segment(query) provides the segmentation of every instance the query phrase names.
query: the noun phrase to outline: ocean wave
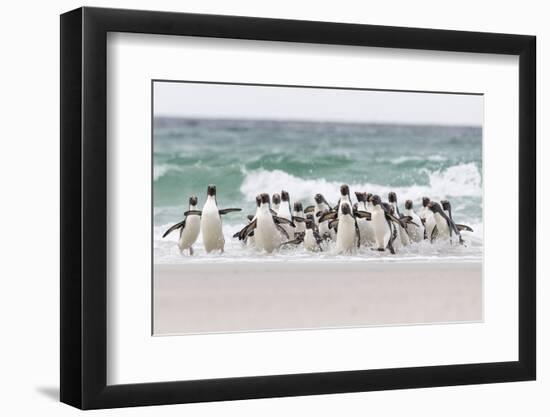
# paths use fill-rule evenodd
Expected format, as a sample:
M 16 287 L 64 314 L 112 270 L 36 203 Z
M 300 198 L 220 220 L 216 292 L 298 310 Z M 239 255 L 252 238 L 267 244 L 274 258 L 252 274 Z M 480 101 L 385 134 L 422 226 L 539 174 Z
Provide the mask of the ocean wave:
M 395 158 L 388 160 L 388 162 L 394 165 L 400 165 L 409 162 L 427 161 L 432 162 L 443 162 L 447 161 L 447 158 L 441 155 L 432 155 L 427 157 L 413 156 L 403 156 Z
M 180 171 L 183 170 L 179 166 L 171 164 L 155 164 L 153 168 L 153 177 L 154 181 L 156 181 L 170 172 L 176 171 Z
M 478 197 L 482 196 L 481 175 L 475 163 L 467 163 L 452 166 L 442 171 L 428 172 L 429 184 L 396 187 L 372 183 L 348 183 L 352 191 L 365 191 L 381 195 L 384 199 L 390 191 L 395 191 L 402 202 L 407 198 L 417 202 L 423 195 L 435 199 L 440 199 L 454 197 Z M 324 178 L 314 179 L 306 179 L 295 176 L 281 170 L 258 170 L 247 172 L 240 189 L 246 200 L 253 201 L 256 195 L 261 192 L 276 193 L 283 189 L 288 190 L 294 200 L 311 201 L 315 193 L 322 193 L 329 201 L 333 201 L 339 194 L 340 185 L 347 182 L 344 175 L 341 181 L 328 181 Z

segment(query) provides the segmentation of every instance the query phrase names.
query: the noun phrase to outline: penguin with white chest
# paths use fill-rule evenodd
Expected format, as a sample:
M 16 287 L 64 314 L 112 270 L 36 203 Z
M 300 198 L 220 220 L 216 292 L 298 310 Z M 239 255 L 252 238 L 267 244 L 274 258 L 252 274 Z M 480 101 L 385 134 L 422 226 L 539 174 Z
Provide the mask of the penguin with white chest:
M 200 214 L 189 214 L 184 216 L 184 220 L 172 226 L 163 234 L 162 238 L 164 238 L 174 230 L 180 230 L 180 235 L 178 241 L 178 246 L 182 255 L 187 248 L 190 256 L 194 254 L 193 245 L 197 240 L 200 230 Z M 198 200 L 197 196 L 191 196 L 189 199 L 189 205 L 187 213 L 196 211 Z
M 342 186 L 341 184 L 340 191 L 341 195 L 337 205 L 336 211 L 338 212 L 339 217 L 342 213 L 341 207 L 341 203 L 346 202 L 350 207 L 351 209 L 352 205 L 350 194 L 350 190 L 348 185 L 347 184 L 343 184 Z
M 241 208 L 235 208 L 219 209 L 216 200 L 216 185 L 208 185 L 207 190 L 207 199 L 200 214 L 201 218 L 200 226 L 202 234 L 203 244 L 207 253 L 217 250 L 223 253 L 225 241 L 223 234 L 221 216 L 231 212 L 241 211 Z
M 277 214 L 278 217 L 289 220 L 291 222 L 293 222 L 293 216 L 291 212 L 291 208 L 290 197 L 288 192 L 282 189 L 281 194 L 281 202 L 278 209 Z M 282 225 L 288 235 L 290 240 L 294 240 L 295 228 L 289 224 Z
M 305 249 L 309 251 L 314 252 L 323 251 L 322 246 L 323 239 L 319 234 L 314 221 L 313 214 L 308 214 L 305 223 L 305 232 L 301 234 L 296 233 L 295 239 L 291 241 L 285 242 L 285 244 L 291 244 L 298 245 L 303 243 Z
M 295 231 L 295 235 L 304 235 L 306 228 L 305 216 L 304 215 L 303 206 L 301 202 L 295 202 L 293 208 L 292 219 L 296 226 Z
M 281 202 L 281 198 L 280 194 L 276 193 L 274 193 L 272 197 L 271 205 L 271 209 L 276 213 L 274 214 L 278 214 Z
M 440 204 L 432 201 L 428 206 L 429 209 L 433 214 L 435 224 L 435 228 L 432 239 L 448 239 L 452 245 L 453 238 L 452 240 L 453 232 L 459 239 L 459 241 L 462 245 L 463 241 L 458 229 L 456 225 L 443 210 Z
M 428 197 L 422 197 L 422 204 L 423 206 L 420 212 L 420 217 L 423 224 L 425 228 L 425 238 L 431 242 L 435 239 L 435 235 L 437 231 L 435 219 L 434 214 L 429 208 L 431 201 Z
M 334 233 L 330 229 L 329 231 L 328 223 L 320 223 L 319 220 L 322 215 L 331 211 L 332 209 L 322 194 L 319 193 L 314 196 L 315 205 L 309 206 L 304 210 L 305 214 L 313 213 L 314 222 L 318 229 L 320 236 L 324 239 L 330 239 L 335 237 Z
M 374 242 L 374 233 L 371 222 L 365 219 L 356 219 L 359 227 L 361 239 L 361 244 L 371 246 Z M 357 205 L 357 209 L 363 211 L 370 212 L 372 208 L 372 203 L 369 201 L 372 195 L 365 192 L 355 192 L 358 201 Z
M 338 219 L 331 221 L 331 227 L 336 228 L 337 226 L 336 243 L 336 253 L 353 253 L 360 245 L 361 238 L 357 220 L 353 213 L 351 205 L 344 201 L 339 204 L 339 214 Z
M 407 246 L 410 242 L 408 234 L 406 229 L 400 225 L 397 229 L 397 232 L 400 245 Z M 396 193 L 392 191 L 388 195 L 388 201 L 392 206 L 397 218 L 401 218 L 402 216 L 399 209 L 397 199 Z
M 412 200 L 406 200 L 405 205 L 404 215 L 408 216 L 412 218 L 412 221 L 416 224 L 408 224 L 406 229 L 409 236 L 411 240 L 415 242 L 421 242 L 424 238 L 425 232 L 425 228 L 420 218 L 416 213 L 413 208 L 413 204 Z
M 392 214 L 390 204 L 382 202 L 380 196 L 374 195 L 371 199 L 373 206 L 371 214 L 371 220 L 375 238 L 375 249 L 379 251 L 384 251 L 388 249 L 390 253 L 395 254 L 394 243 L 397 237 L 397 227 L 404 225 L 408 218 L 399 219 Z
M 282 225 L 290 225 L 294 227 L 293 223 L 287 219 L 281 218 L 273 214 L 270 204 L 270 199 L 268 194 L 264 193 L 259 196 L 260 205 L 257 209 L 256 214 L 246 226 L 232 237 L 239 237 L 239 240 L 244 240 L 253 235 L 254 239 L 254 245 L 256 249 L 270 253 L 278 249 L 281 245 L 285 237 L 287 241 L 289 237 Z

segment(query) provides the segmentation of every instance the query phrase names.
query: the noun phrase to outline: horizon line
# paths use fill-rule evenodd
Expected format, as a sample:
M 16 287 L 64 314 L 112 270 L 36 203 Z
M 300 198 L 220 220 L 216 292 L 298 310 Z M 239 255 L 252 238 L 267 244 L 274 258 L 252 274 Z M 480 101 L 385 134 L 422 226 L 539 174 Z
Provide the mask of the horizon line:
M 447 127 L 483 128 L 483 125 L 465 124 L 457 124 L 437 122 L 419 122 L 381 121 L 338 120 L 334 119 L 321 120 L 317 119 L 285 118 L 269 118 L 255 117 L 241 118 L 218 116 L 220 117 L 183 115 L 159 114 L 153 116 L 154 120 L 160 118 L 169 119 L 200 120 L 219 121 L 253 121 L 276 122 L 314 123 L 320 123 L 318 124 L 329 123 L 371 125 L 388 125 L 411 126 L 424 126 Z

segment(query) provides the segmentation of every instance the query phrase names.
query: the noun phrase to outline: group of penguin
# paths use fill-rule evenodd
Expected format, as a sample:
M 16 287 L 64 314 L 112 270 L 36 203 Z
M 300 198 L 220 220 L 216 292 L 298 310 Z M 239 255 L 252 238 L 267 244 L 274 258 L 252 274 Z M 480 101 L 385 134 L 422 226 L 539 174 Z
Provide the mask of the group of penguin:
M 289 192 L 284 191 L 271 197 L 266 192 L 256 196 L 256 212 L 247 216 L 248 223 L 233 236 L 247 246 L 262 252 L 271 253 L 287 245 L 302 245 L 306 250 L 315 252 L 327 250 L 329 242 L 334 242 L 336 254 L 352 253 L 362 246 L 395 254 L 397 249 L 413 242 L 443 240 L 463 244 L 462 231 L 473 231 L 469 226 L 455 223 L 452 217 L 451 204 L 447 199 L 439 203 L 426 197 L 422 197 L 422 207 L 417 214 L 410 199 L 406 201 L 404 210 L 400 211 L 395 192 L 388 193 L 388 202 L 383 202 L 379 195 L 363 192 L 355 192 L 357 202 L 352 204 L 349 186 L 345 184 L 340 187 L 340 196 L 336 206 L 331 206 L 322 194 L 314 195 L 314 204 L 304 208 L 300 201 L 291 205 Z M 218 251 L 223 252 L 225 242 L 222 230 L 221 215 L 242 210 L 238 208 L 218 209 L 215 185 L 208 185 L 207 198 L 202 210 L 197 209 L 198 198 L 192 195 L 189 200 L 189 208 L 184 214 L 184 219 L 171 227 L 164 233 L 163 238 L 176 229 L 180 231 L 178 244 L 181 254 L 186 250 L 193 255 L 193 246 L 201 231 L 206 252 Z

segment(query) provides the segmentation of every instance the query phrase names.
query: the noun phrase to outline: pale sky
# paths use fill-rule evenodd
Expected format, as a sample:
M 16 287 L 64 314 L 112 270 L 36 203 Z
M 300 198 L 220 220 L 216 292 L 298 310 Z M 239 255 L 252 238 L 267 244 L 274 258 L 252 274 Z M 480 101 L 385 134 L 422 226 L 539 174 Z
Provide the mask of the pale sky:
M 483 126 L 483 96 L 477 95 L 421 93 L 382 91 L 254 86 L 168 82 L 154 82 L 154 116 L 202 118 L 300 120 L 381 123 L 457 125 Z

